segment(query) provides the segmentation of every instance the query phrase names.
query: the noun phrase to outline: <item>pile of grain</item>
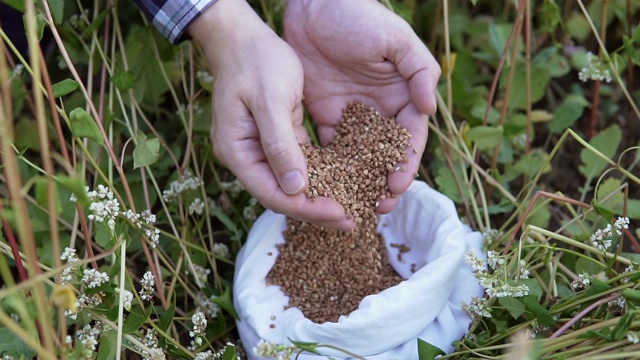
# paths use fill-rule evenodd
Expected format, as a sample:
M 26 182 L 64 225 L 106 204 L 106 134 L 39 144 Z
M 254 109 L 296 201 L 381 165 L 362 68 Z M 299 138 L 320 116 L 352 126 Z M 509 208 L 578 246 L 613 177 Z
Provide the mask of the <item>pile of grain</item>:
M 387 183 L 388 174 L 392 171 L 405 171 L 405 167 L 396 165 L 407 161 L 406 148 L 410 146 L 411 134 L 391 118 L 386 118 L 374 109 L 358 102 L 352 102 L 343 112 L 342 121 L 337 128 L 335 139 L 325 147 L 303 145 L 303 151 L 307 159 L 309 186 L 305 193 L 311 198 L 322 196 L 333 198 L 342 204 L 358 225 L 354 231 L 340 231 L 294 220 L 288 218 L 288 228 L 284 233 L 285 243 L 279 246 L 280 253 L 267 279 L 270 284 L 278 285 L 290 299 L 290 307 L 299 307 L 306 317 L 317 323 L 337 321 L 340 315 L 347 315 L 357 308 L 363 298 L 397 284 L 402 280 L 390 266 L 383 237 L 376 231 L 377 221 L 375 210 L 378 202 L 391 195 Z

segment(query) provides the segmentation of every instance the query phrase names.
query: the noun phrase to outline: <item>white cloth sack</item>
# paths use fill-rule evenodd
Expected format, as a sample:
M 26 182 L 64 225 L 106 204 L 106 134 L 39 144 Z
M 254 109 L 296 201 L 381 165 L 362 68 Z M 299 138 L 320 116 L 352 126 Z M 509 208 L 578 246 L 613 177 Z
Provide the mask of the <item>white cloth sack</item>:
M 378 229 L 385 238 L 391 264 L 398 273 L 407 280 L 378 294 L 365 297 L 355 311 L 339 318 L 338 322 L 317 324 L 307 319 L 298 308 L 287 308 L 289 300 L 277 285 L 266 286 L 265 278 L 275 263 L 278 253 L 276 245 L 285 242 L 282 233 L 286 228 L 286 217 L 266 210 L 255 223 L 249 234 L 247 242 L 237 256 L 233 301 L 240 318 L 237 323 L 241 339 L 250 359 L 261 359 L 252 352 L 260 339 L 273 343 L 290 344 L 289 340 L 330 344 L 367 358 L 384 360 L 395 359 L 405 360 L 418 359 L 417 337 L 447 352 L 454 350 L 450 343 L 461 338 L 469 328 L 471 321 L 461 308 L 462 303 L 470 303 L 472 296 L 480 297 L 485 293 L 465 261 L 465 254 L 472 250 L 481 259 L 482 235 L 478 232 L 473 232 L 460 221 L 452 201 L 423 182 L 414 181 L 392 212 L 379 218 Z M 403 264 L 397 258 L 398 249 L 390 248 L 391 243 L 407 245 L 411 250 L 403 254 Z M 340 359 L 346 358 L 344 353 L 326 348 L 320 348 L 321 353 Z M 317 355 L 303 354 L 299 359 L 318 359 Z M 416 263 L 416 273 L 411 272 L 411 263 Z

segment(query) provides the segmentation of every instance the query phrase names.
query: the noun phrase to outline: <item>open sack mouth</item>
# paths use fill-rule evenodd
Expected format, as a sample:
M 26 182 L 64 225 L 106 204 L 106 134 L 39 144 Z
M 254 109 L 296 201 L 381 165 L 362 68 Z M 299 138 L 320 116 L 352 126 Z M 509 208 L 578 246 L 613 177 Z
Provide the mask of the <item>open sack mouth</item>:
M 418 359 L 417 339 L 421 339 L 447 352 L 453 349 L 451 342 L 462 338 L 472 321 L 461 308 L 463 303 L 470 303 L 473 297 L 481 297 L 484 292 L 465 260 L 465 255 L 472 250 L 479 259 L 483 257 L 481 234 L 470 229 L 460 221 L 452 201 L 423 182 L 414 181 L 392 212 L 379 217 L 378 230 L 384 238 L 391 266 L 405 280 L 376 294 L 367 296 L 360 302 L 358 308 L 349 314 L 344 314 L 335 322 L 314 323 L 306 317 L 300 309 L 289 306 L 289 299 L 279 286 L 268 285 L 267 278 L 279 254 L 278 245 L 285 242 L 283 232 L 286 228 L 286 216 L 266 211 L 255 223 L 242 250 L 238 253 L 234 283 L 234 304 L 240 317 L 237 323 L 243 344 L 251 359 L 260 359 L 251 351 L 261 340 L 279 344 L 291 344 L 290 340 L 328 344 L 370 359 Z M 349 358 L 342 352 L 322 347 L 322 354 L 336 358 Z M 300 358 L 317 358 L 317 355 L 303 354 Z

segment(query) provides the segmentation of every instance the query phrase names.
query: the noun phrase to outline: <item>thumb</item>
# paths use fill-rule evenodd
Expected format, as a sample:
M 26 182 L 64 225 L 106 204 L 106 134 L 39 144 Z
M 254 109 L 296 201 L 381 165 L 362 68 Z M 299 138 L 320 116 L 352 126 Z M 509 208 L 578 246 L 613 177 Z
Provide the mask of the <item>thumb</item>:
M 403 37 L 406 40 L 397 43 L 392 51 L 395 64 L 403 78 L 408 79 L 410 93 L 412 100 L 420 112 L 427 115 L 431 115 L 435 114 L 436 108 L 436 91 L 439 78 L 441 74 L 441 70 L 439 65 L 433 56 L 407 23 L 406 28 L 410 33 Z
M 299 105 L 293 112 L 283 106 L 273 105 L 253 115 L 257 124 L 264 153 L 283 192 L 289 195 L 294 195 L 304 190 L 307 185 L 307 168 L 306 161 L 299 144 L 303 139 L 297 139 L 294 130 L 293 124 L 302 124 L 302 110 Z

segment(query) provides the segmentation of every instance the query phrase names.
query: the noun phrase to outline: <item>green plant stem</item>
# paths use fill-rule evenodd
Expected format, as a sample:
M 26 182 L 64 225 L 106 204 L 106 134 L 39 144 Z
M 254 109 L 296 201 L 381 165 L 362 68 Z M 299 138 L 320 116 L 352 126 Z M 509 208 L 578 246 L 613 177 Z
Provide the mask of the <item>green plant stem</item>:
M 569 321 L 561 327 L 549 337 L 550 339 L 557 338 L 567 330 L 574 324 L 583 318 L 583 317 L 594 309 L 600 306 L 608 303 L 620 297 L 622 295 L 619 293 L 615 293 L 608 297 L 595 302 L 591 304 L 581 311 Z

